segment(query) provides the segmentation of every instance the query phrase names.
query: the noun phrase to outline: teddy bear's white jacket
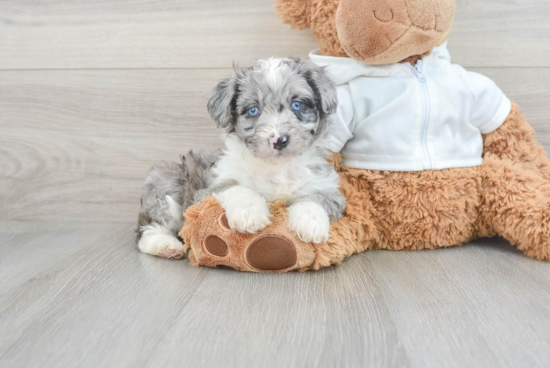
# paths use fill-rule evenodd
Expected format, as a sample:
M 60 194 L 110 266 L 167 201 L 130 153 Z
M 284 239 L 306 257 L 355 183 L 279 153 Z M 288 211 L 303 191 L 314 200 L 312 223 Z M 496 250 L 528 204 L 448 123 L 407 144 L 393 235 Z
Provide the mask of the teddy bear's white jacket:
M 414 171 L 477 166 L 482 164 L 483 134 L 491 133 L 503 123 L 511 111 L 511 102 L 493 81 L 482 75 L 467 71 L 460 66 L 451 64 L 446 43 L 434 50 L 414 67 L 408 63 L 385 65 L 370 65 L 348 58 L 322 56 L 318 49 L 310 53 L 310 60 L 321 66 L 326 66 L 337 86 L 339 106 L 333 120 L 332 130 L 329 135 L 330 149 L 335 152 L 342 152 L 343 162 L 348 167 L 363 169 L 395 171 Z

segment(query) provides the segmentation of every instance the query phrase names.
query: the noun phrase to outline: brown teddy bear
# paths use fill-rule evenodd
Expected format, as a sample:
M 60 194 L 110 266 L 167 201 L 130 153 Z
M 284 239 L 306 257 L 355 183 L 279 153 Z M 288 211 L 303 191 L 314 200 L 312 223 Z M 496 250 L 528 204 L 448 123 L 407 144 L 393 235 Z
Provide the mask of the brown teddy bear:
M 180 234 L 190 250 L 190 260 L 194 265 L 226 266 L 245 271 L 277 271 L 317 269 L 339 263 L 348 256 L 369 249 L 412 250 L 441 248 L 463 244 L 480 237 L 502 236 L 529 256 L 544 260 L 550 260 L 550 163 L 543 148 L 534 138 L 534 131 L 524 118 L 517 105 L 506 98 L 494 83 L 484 77 L 451 64 L 445 42 L 450 32 L 455 10 L 455 0 L 278 0 L 274 7 L 283 21 L 299 29 L 311 28 L 321 45 L 320 51 L 310 53 L 312 61 L 329 68 L 338 86 L 340 105 L 333 131 L 334 150 L 343 152 L 332 159 L 341 179 L 341 190 L 348 200 L 344 219 L 331 224 L 330 240 L 322 244 L 303 243 L 286 227 L 284 202 L 272 204 L 273 223 L 258 234 L 241 234 L 229 229 L 223 210 L 213 197 L 186 211 L 187 221 Z

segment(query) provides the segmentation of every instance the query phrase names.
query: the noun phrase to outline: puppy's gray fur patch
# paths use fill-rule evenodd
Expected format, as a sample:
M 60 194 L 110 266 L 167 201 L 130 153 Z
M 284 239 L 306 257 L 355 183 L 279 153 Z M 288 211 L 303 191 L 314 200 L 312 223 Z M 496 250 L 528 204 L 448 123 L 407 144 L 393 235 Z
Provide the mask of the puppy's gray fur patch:
M 200 194 L 206 190 L 212 177 L 210 173 L 212 167 L 221 153 L 221 149 L 216 151 L 195 153 L 190 150 L 186 156 L 181 156 L 181 162 L 161 162 L 153 166 L 146 177 L 141 198 L 141 205 L 136 232 L 138 241 L 142 235 L 140 229 L 144 226 L 156 223 L 165 226 L 172 224 L 171 229 L 176 235 L 183 225 L 183 214 L 187 208 L 199 202 L 204 197 Z M 170 196 L 179 206 L 181 210 L 178 218 L 174 218 L 173 213 L 170 208 L 170 204 L 165 197 Z

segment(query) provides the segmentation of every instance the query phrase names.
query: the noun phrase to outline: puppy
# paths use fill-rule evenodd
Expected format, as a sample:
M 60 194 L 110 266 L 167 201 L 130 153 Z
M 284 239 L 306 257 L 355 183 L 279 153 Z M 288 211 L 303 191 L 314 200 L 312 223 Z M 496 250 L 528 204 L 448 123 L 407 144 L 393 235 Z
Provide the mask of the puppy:
M 196 154 L 190 152 L 178 163 L 162 163 L 153 167 L 146 178 L 138 223 L 138 247 L 143 252 L 159 256 L 179 258 L 184 255 L 183 245 L 176 235 L 183 225 L 182 213 L 190 206 L 213 194 L 225 210 L 230 228 L 243 233 L 256 233 L 270 224 L 270 212 L 268 204 L 277 200 L 285 200 L 288 207 L 288 225 L 302 241 L 320 243 L 328 239 L 331 220 L 341 219 L 346 203 L 339 190 L 339 178 L 335 170 L 327 161 L 326 134 L 338 103 L 335 87 L 322 67 L 294 58 L 282 59 L 272 58 L 259 61 L 250 68 L 243 70 L 235 69 L 233 74 L 218 84 L 208 103 L 208 110 L 218 127 L 224 129 L 225 148 L 219 151 Z

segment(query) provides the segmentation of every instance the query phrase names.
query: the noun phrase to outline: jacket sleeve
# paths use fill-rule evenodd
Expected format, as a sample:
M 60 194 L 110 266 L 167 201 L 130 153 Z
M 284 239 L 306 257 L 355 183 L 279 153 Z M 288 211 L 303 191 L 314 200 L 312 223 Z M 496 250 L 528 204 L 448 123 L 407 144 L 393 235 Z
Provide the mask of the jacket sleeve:
M 457 65 L 452 65 L 462 80 L 473 96 L 473 106 L 470 119 L 470 123 L 479 129 L 482 134 L 487 134 L 499 128 L 506 119 L 510 113 L 512 105 L 510 100 L 505 95 L 495 82 L 488 78 L 480 74 L 473 72 L 469 72 Z
M 328 148 L 333 152 L 340 152 L 348 141 L 353 138 L 353 130 L 354 110 L 352 98 L 349 86 L 348 84 L 337 87 L 338 103 L 339 101 L 337 112 L 332 117 L 332 123 L 328 135 Z

